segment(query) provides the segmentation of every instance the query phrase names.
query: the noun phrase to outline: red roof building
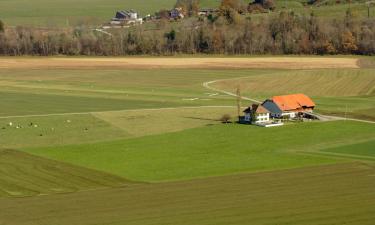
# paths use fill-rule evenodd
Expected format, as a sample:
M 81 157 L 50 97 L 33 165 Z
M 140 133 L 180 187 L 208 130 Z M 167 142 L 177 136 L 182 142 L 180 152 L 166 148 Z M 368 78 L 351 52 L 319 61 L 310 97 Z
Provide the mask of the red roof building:
M 274 96 L 271 100 L 283 111 L 293 111 L 298 112 L 307 111 L 311 111 L 315 108 L 315 103 L 307 96 L 303 94 L 290 94 L 292 95 Z

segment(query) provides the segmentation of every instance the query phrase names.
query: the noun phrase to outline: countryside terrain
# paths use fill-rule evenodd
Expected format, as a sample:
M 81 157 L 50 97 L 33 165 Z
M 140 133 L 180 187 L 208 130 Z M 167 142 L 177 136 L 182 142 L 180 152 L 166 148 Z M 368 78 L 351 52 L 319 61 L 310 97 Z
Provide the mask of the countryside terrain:
M 131 57 L 127 58 L 61 57 L 0 57 L 0 225 L 53 225 L 194 224 L 198 225 L 219 224 L 279 224 L 283 225 L 340 224 L 373 224 L 375 212 L 375 78 L 374 57 L 282 57 L 278 56 L 252 57 L 180 57 Z M 326 121 L 290 122 L 281 127 L 265 128 L 235 123 L 237 115 L 235 91 L 238 86 L 242 89 L 242 108 L 275 95 L 302 92 L 308 94 L 317 104 L 317 112 L 331 119 Z M 231 115 L 233 123 L 222 123 L 220 119 L 225 114 Z
M 0 0 L 0 16 L 6 24 L 14 26 L 30 26 L 54 28 L 59 27 L 59 28 L 72 26 L 87 25 L 99 25 L 113 17 L 116 10 L 135 9 L 144 16 L 149 14 L 153 14 L 161 9 L 172 9 L 177 0 L 139 0 L 135 1 L 131 0 L 60 0 L 48 1 L 50 0 L 34 0 L 30 1 L 20 0 Z M 276 2 L 277 11 L 285 9 L 292 10 L 298 13 L 304 13 L 308 14 L 313 11 L 319 16 L 331 18 L 340 17 L 344 16 L 349 6 L 359 17 L 367 17 L 367 8 L 363 0 L 352 1 L 351 6 L 344 1 L 340 4 L 335 4 L 335 2 L 330 0 L 321 2 L 328 3 L 309 7 L 304 7 L 307 1 L 301 0 L 280 0 Z M 218 8 L 220 4 L 221 0 L 201 0 L 199 5 L 203 8 Z M 253 16 L 256 20 L 267 15 L 257 14 Z M 375 9 L 371 7 L 370 12 L 371 17 L 375 17 Z

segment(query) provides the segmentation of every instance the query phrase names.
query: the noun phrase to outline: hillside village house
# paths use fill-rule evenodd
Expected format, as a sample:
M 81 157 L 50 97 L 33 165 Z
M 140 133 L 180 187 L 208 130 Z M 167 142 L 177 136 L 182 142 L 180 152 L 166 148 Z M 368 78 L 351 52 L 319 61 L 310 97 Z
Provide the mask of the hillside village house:
M 303 94 L 290 94 L 292 95 L 275 96 L 270 99 L 265 100 L 261 105 L 270 112 L 270 116 L 275 118 L 288 117 L 292 118 L 296 117 L 300 113 L 307 112 L 312 113 L 315 106 L 315 103 L 307 96 Z

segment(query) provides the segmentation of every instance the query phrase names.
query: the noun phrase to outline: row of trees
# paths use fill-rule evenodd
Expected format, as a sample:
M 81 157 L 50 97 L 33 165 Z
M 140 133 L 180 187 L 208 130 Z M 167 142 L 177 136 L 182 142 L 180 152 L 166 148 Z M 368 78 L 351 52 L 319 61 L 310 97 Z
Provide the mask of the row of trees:
M 140 55 L 159 55 L 204 53 L 227 54 L 352 54 L 375 55 L 375 19 L 357 19 L 349 11 L 344 18 L 332 20 L 318 18 L 312 14 L 307 16 L 296 15 L 292 12 L 282 12 L 276 16 L 267 17 L 257 22 L 239 15 L 219 15 L 211 20 L 196 20 L 188 24 L 182 23 L 179 29 L 167 27 L 154 30 L 145 30 L 141 27 L 131 30 L 118 30 L 109 35 L 83 28 L 54 31 L 37 30 L 19 27 L 6 29 L 0 33 L 0 55 L 7 55 Z

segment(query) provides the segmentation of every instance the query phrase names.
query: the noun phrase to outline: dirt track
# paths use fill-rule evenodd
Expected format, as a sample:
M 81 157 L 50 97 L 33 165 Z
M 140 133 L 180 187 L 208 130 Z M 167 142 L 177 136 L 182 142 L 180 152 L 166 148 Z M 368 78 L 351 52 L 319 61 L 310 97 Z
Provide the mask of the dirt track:
M 234 69 L 256 68 L 304 69 L 333 68 L 359 68 L 358 63 L 358 59 L 351 58 L 305 57 L 275 57 L 241 58 L 178 58 L 180 57 L 170 58 L 163 57 L 155 58 L 52 58 L 48 57 L 44 58 L 30 57 L 32 58 L 0 58 L 0 69 L 16 69 L 20 68 L 31 69 L 46 69 L 50 68 L 79 69 L 96 69 L 101 68 L 105 69 L 114 68 L 144 69 L 165 68 L 187 68 Z

